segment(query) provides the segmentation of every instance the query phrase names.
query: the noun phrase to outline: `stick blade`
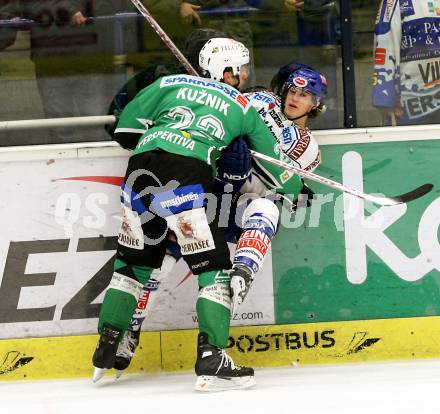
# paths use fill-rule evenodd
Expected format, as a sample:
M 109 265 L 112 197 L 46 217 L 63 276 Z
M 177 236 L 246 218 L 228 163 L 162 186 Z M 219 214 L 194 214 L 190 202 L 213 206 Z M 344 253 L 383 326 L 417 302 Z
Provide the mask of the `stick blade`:
M 400 203 L 406 203 L 417 199 L 425 195 L 430 192 L 433 188 L 433 184 L 429 183 L 427 183 L 409 192 L 399 196 L 398 196 L 392 198 L 394 199 Z
M 392 204 L 400 204 L 409 202 L 417 199 L 420 198 L 430 192 L 433 188 L 433 184 L 429 183 L 427 183 L 411 191 L 401 195 L 389 198 L 395 202 Z

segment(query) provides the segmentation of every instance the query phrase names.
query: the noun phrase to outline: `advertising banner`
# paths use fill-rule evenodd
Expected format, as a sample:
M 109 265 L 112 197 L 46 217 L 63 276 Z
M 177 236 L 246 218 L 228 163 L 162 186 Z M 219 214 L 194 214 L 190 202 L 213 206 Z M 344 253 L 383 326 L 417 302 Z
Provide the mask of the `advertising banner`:
M 38 161 L 1 162 L 0 175 L 3 196 L 0 201 L 0 217 L 2 230 L 0 234 L 0 338 L 37 337 L 96 333 L 97 319 L 105 290 L 112 275 L 112 263 L 115 252 L 116 238 L 121 221 L 120 186 L 127 162 L 127 157 L 98 157 L 94 158 L 63 159 Z M 198 290 L 196 277 L 190 273 L 184 261 L 180 260 L 165 279 L 160 283 L 158 298 L 151 316 L 142 327 L 147 330 L 185 329 L 198 327 L 195 306 Z M 269 256 L 259 282 L 250 294 L 249 299 L 233 318 L 232 325 L 274 324 L 274 315 L 271 260 Z
M 272 252 L 254 283 L 247 299 L 233 318 L 232 325 L 258 325 L 382 319 L 440 315 L 440 249 L 438 228 L 440 223 L 440 180 L 436 161 L 440 140 L 322 146 L 323 162 L 317 173 L 368 193 L 402 194 L 428 182 L 435 184 L 432 192 L 416 201 L 391 207 L 381 207 L 309 182 L 316 195 L 311 207 L 298 209 L 292 216 L 281 209 L 279 230 L 272 244 Z M 0 338 L 22 338 L 95 333 L 100 304 L 112 273 L 112 261 L 115 251 L 116 236 L 120 223 L 119 186 L 126 167 L 127 157 L 96 157 L 88 158 L 1 163 L 0 175 L 4 195 L 0 202 L 2 231 L 0 235 Z M 196 303 L 197 281 L 181 259 L 161 284 L 154 310 L 142 328 L 150 331 L 197 328 Z
M 301 324 L 244 326 L 231 328 L 227 351 L 237 364 L 251 366 L 257 369 L 256 377 L 260 367 L 290 366 L 294 369 L 299 366 L 310 364 L 339 364 L 353 362 L 431 358 L 440 358 L 440 352 L 437 339 L 440 333 L 440 317 L 421 317 L 417 318 L 382 319 L 365 321 L 309 323 Z M 92 370 L 91 359 L 98 337 L 97 335 L 84 335 L 0 340 L 0 382 L 10 380 L 86 377 L 91 377 Z M 126 373 L 143 374 L 164 371 L 193 371 L 196 354 L 197 330 L 193 329 L 141 333 L 139 346 Z M 110 369 L 101 383 L 114 384 L 115 371 Z
M 440 172 L 438 166 L 439 140 L 429 140 L 322 146 L 323 162 L 317 173 L 368 193 L 380 193 L 390 196 L 408 192 L 425 183 L 432 183 L 435 189 L 420 199 L 405 204 L 381 207 L 349 195 L 345 195 L 315 183 L 310 183 L 310 187 L 317 193 L 311 208 L 298 210 L 294 216 L 282 215 L 280 229 L 273 243 L 273 266 L 276 318 L 276 324 L 431 316 L 440 315 L 440 247 L 439 236 L 440 214 Z

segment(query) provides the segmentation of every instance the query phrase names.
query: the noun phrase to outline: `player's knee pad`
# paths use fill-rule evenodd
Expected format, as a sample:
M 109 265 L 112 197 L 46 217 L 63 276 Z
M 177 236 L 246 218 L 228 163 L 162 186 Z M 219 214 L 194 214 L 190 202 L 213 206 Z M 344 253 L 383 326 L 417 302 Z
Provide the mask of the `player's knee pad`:
M 208 285 L 204 287 L 200 288 L 198 295 L 198 299 L 202 298 L 210 301 L 211 302 L 217 303 L 223 306 L 230 311 L 231 303 L 230 288 L 229 284 L 221 283 L 213 283 L 215 284 Z
M 259 271 L 263 263 L 270 245 L 271 240 L 276 232 L 278 223 L 279 215 L 278 209 L 272 201 L 264 198 L 259 198 L 252 201 L 245 210 L 243 216 L 243 232 L 237 244 L 234 260 L 234 266 L 240 265 L 245 266 L 255 274 Z

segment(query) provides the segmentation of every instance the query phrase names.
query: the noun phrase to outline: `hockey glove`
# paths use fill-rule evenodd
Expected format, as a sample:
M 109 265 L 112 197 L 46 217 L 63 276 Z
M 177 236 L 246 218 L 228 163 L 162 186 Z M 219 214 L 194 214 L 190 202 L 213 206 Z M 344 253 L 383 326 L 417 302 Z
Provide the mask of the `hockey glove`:
M 242 304 L 250 288 L 253 279 L 252 274 L 250 270 L 243 266 L 238 266 L 233 269 L 231 276 L 231 280 L 230 284 L 231 288 L 231 297 L 232 303 L 231 312 L 232 318 L 235 314 L 238 306 Z
M 297 198 L 293 201 L 292 200 L 291 212 L 295 211 L 299 208 L 311 207 L 314 198 L 315 192 L 312 190 L 303 182 L 303 186 Z
M 237 138 L 227 147 L 223 150 L 221 156 L 217 162 L 217 178 L 225 182 L 233 184 L 234 191 L 238 191 L 242 186 L 250 174 L 251 166 L 251 155 L 248 146 L 243 138 Z

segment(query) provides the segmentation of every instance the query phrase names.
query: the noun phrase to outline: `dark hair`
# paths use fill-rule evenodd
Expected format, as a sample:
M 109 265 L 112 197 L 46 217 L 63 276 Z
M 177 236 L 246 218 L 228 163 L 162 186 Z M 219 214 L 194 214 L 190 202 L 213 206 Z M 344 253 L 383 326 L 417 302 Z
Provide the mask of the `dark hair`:
M 312 69 L 310 66 L 302 64 L 293 61 L 281 67 L 280 68 L 277 73 L 272 79 L 270 85 L 270 90 L 276 94 L 281 95 L 282 88 L 284 84 L 292 73 L 301 68 L 305 68 Z
M 207 41 L 213 38 L 222 37 L 227 37 L 225 34 L 217 30 L 208 28 L 200 28 L 193 31 L 190 35 L 186 41 L 185 48 L 185 55 L 188 60 L 193 67 L 197 70 L 199 67 L 199 55 L 200 51 Z

